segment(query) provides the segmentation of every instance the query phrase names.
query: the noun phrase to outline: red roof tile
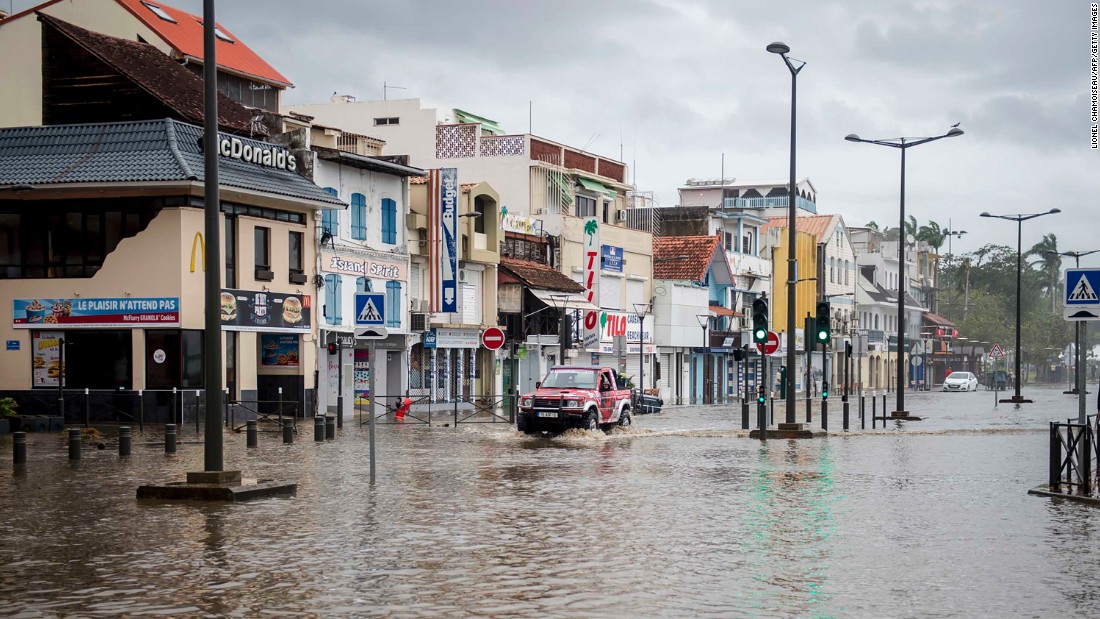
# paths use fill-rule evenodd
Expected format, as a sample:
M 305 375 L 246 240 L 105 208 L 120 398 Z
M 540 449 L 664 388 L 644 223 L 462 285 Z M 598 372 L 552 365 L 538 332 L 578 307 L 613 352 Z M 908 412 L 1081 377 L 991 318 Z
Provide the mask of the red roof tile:
M 502 257 L 499 266 L 532 288 L 576 293 L 585 290 L 582 286 L 552 267 L 531 261 L 511 259 Z
M 708 308 L 710 312 L 716 315 L 720 316 L 739 317 L 743 317 L 744 314 L 735 311 L 731 309 L 716 305 L 710 305 Z
M 180 55 L 202 60 L 204 55 L 203 30 L 200 17 L 167 5 L 157 0 L 144 0 L 149 4 L 156 6 L 174 19 L 175 23 L 161 19 L 141 0 L 116 0 L 147 26 L 155 32 Z M 220 23 L 216 23 L 217 28 L 235 42 L 216 40 L 217 64 L 236 73 L 289 87 L 292 83 Z
M 653 275 L 654 279 L 704 281 L 715 251 L 720 245 L 720 236 L 672 236 L 668 237 L 654 237 L 653 242 Z
M 796 218 L 796 230 L 799 232 L 805 232 L 813 235 L 819 240 L 823 238 L 832 222 L 834 215 L 815 215 L 813 216 L 800 216 Z M 762 231 L 770 227 L 783 228 L 787 227 L 788 217 L 774 217 L 769 219 L 768 223 L 762 228 Z

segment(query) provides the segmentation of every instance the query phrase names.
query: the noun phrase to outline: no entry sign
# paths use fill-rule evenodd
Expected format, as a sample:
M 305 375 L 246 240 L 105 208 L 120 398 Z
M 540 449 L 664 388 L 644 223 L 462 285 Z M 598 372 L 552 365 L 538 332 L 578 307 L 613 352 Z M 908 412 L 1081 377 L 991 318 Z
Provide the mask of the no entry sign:
M 767 341 L 763 348 L 763 352 L 766 354 L 771 354 L 777 351 L 779 347 L 779 336 L 773 331 L 769 331 Z M 758 342 L 756 346 L 759 351 L 761 346 Z
M 504 333 L 500 328 L 494 327 L 490 327 L 483 332 L 481 340 L 484 347 L 490 350 L 495 350 L 499 349 L 503 346 L 505 339 Z

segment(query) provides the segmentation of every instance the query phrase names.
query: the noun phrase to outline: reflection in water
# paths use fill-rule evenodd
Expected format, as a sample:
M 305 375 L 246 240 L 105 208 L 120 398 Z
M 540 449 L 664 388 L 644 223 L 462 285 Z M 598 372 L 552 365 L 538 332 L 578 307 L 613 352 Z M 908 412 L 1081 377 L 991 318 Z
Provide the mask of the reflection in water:
M 945 410 L 918 426 L 809 441 L 754 442 L 739 436 L 737 411 L 685 407 L 638 419 L 638 428 L 611 434 L 576 432 L 550 439 L 525 437 L 502 424 L 454 428 L 382 427 L 378 435 L 378 482 L 370 486 L 366 432 L 351 424 L 336 442 L 283 444 L 267 436 L 256 450 L 245 450 L 242 436 L 227 435 L 226 463 L 251 475 L 298 481 L 298 497 L 240 505 L 143 504 L 133 500 L 135 486 L 202 468 L 201 446 L 185 442 L 175 458 L 138 445 L 129 461 L 107 452 L 87 453 L 79 468 L 70 468 L 56 435 L 31 436 L 31 463 L 23 475 L 0 476 L 0 615 L 170 615 L 249 616 L 260 614 L 519 617 L 686 616 L 1100 616 L 1089 578 L 1100 572 L 1100 559 L 1088 551 L 1097 541 L 1100 511 L 1025 496 L 1045 476 L 1045 422 L 1035 410 L 1005 414 L 978 408 Z M 1063 416 L 1052 399 L 1045 408 Z M 11 443 L 0 437 L 0 454 Z

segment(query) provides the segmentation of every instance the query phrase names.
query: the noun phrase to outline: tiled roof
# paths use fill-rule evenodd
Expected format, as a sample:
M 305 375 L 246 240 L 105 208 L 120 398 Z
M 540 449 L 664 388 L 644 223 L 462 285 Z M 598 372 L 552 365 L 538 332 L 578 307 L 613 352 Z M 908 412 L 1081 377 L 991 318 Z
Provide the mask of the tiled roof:
M 204 99 L 202 79 L 148 44 L 109 36 L 90 31 L 45 14 L 39 13 L 38 18 L 46 26 L 54 29 L 90 53 L 176 112 L 185 120 L 199 124 L 203 122 Z M 218 92 L 218 118 L 220 127 L 247 134 L 251 127 L 251 113 L 239 103 Z
M 170 119 L 152 121 L 31 127 L 0 129 L 0 185 L 87 183 L 123 183 L 165 181 L 202 181 L 204 177 L 202 128 Z M 342 207 L 346 204 L 327 193 L 310 181 L 294 172 L 227 157 L 219 157 L 219 180 L 221 186 L 238 188 Z M 271 149 L 280 147 L 244 138 L 234 138 L 255 149 Z
M 671 236 L 667 237 L 654 237 L 653 242 L 653 279 L 676 280 L 689 280 L 695 282 L 704 281 L 715 252 L 720 243 L 720 236 Z
M 931 312 L 926 312 L 922 314 L 924 320 L 935 325 L 942 326 L 954 327 L 955 323 L 944 317 Z
M 743 317 L 743 314 L 722 306 L 716 305 L 709 305 L 708 310 L 712 313 L 718 316 Z
M 805 232 L 811 234 L 820 240 L 824 238 L 830 227 L 834 219 L 834 215 L 828 215 L 800 216 L 796 218 L 796 230 L 800 232 Z M 788 223 L 788 217 L 774 217 L 769 219 L 767 224 L 761 229 L 764 230 L 771 227 L 782 228 L 786 228 Z
M 167 5 L 157 0 L 116 0 L 147 26 L 155 32 L 180 55 L 200 60 L 204 58 L 203 29 L 200 17 Z M 237 73 L 286 86 L 292 86 L 290 81 L 265 61 L 220 23 L 216 23 L 217 28 L 231 39 L 232 43 L 218 38 L 215 45 L 218 65 Z M 145 4 L 151 4 L 158 7 L 175 20 L 175 24 L 160 18 Z
M 583 291 L 584 287 L 550 266 L 530 261 L 507 258 L 502 257 L 499 266 L 509 272 L 525 284 L 533 288 L 574 293 Z

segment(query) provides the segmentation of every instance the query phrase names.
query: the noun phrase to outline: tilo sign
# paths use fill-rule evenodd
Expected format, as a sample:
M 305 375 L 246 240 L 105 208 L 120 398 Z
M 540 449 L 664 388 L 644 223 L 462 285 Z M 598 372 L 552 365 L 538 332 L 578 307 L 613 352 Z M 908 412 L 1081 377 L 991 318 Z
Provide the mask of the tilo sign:
M 624 337 L 629 342 L 636 342 L 640 339 L 645 342 L 652 342 L 652 334 L 653 316 L 648 315 L 643 318 L 639 329 L 639 319 L 637 315 L 611 312 L 601 312 L 601 341 L 608 341 L 616 337 Z

